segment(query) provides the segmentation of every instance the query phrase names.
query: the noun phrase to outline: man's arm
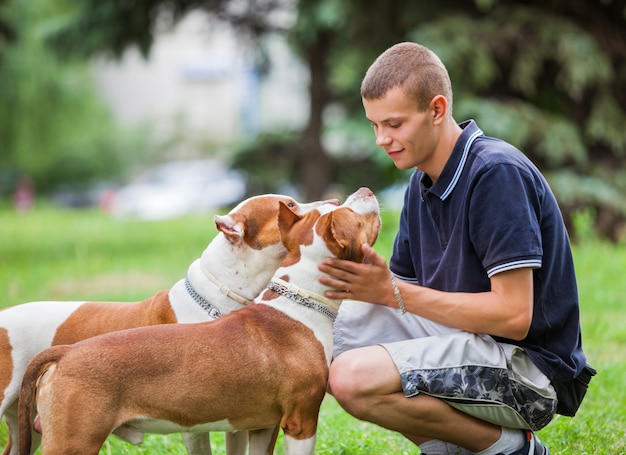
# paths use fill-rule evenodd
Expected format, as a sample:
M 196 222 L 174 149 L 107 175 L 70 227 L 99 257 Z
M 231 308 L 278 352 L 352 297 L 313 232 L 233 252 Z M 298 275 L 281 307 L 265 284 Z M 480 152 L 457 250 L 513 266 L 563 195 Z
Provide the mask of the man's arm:
M 450 292 L 440 291 L 396 280 L 407 311 L 447 326 L 475 333 L 483 333 L 521 341 L 526 337 L 531 324 L 533 309 L 533 276 L 531 268 L 520 268 L 499 273 L 491 277 L 491 291 L 476 293 Z M 319 282 L 338 290 L 326 292 L 326 296 L 335 299 L 353 299 L 398 308 L 398 304 L 391 281 L 386 260 L 369 245 L 363 245 L 366 260 L 362 264 L 330 258 L 320 263 L 319 270 L 331 276 L 320 276 Z

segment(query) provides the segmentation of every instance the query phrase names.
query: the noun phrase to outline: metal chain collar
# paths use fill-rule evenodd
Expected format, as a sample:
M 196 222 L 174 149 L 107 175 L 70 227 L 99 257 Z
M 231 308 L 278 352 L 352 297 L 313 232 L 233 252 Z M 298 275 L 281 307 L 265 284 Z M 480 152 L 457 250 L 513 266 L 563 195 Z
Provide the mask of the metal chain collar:
M 191 284 L 187 278 L 185 278 L 185 285 L 186 289 L 189 294 L 197 304 L 205 310 L 212 319 L 216 319 L 222 316 L 222 314 L 216 307 L 211 304 L 194 289 Z
M 301 305 L 311 308 L 327 317 L 334 322 L 336 318 L 337 313 L 318 301 L 311 298 L 301 296 L 296 293 L 291 291 L 285 287 L 272 281 L 268 284 L 268 288 Z

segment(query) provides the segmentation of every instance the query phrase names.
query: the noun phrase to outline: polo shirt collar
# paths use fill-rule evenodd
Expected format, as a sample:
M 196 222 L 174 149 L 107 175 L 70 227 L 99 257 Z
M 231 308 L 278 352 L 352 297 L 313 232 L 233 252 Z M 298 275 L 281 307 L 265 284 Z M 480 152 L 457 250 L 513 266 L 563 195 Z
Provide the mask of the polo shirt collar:
M 459 179 L 465 164 L 472 144 L 477 137 L 484 135 L 483 131 L 480 129 L 474 120 L 468 120 L 459 124 L 463 130 L 441 174 L 433 186 L 428 175 L 423 174 L 421 181 L 422 191 L 427 191 L 437 196 L 443 201 L 451 194 Z

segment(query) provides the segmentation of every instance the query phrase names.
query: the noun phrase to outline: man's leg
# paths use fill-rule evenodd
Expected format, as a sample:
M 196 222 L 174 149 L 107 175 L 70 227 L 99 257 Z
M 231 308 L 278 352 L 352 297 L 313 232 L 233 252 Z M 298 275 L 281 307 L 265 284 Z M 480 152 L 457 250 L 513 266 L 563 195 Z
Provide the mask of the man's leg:
M 331 364 L 329 380 L 331 391 L 341 406 L 349 413 L 358 418 L 401 433 L 417 444 L 434 439 L 450 442 L 475 452 L 480 451 L 492 445 L 500 436 L 501 428 L 497 426 L 470 416 L 451 407 L 445 401 L 423 394 L 408 398 L 404 395 L 398 370 L 386 349 L 381 346 L 371 346 L 347 351 L 335 359 Z

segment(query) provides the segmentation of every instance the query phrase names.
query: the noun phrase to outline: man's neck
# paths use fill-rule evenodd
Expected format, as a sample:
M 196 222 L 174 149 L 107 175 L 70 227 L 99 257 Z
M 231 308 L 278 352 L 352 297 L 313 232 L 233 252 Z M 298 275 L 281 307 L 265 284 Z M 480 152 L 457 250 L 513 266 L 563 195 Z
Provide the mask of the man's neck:
M 433 183 L 438 179 L 450 157 L 459 138 L 463 130 L 459 126 L 454 120 L 454 119 L 450 117 L 441 125 L 442 133 L 434 155 L 433 165 L 428 167 L 430 169 L 419 169 L 427 174 Z

